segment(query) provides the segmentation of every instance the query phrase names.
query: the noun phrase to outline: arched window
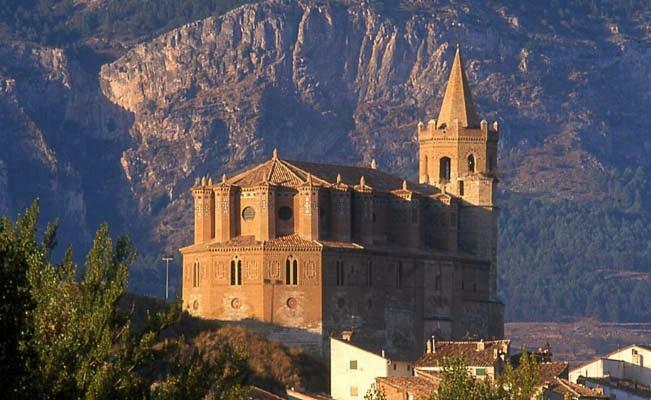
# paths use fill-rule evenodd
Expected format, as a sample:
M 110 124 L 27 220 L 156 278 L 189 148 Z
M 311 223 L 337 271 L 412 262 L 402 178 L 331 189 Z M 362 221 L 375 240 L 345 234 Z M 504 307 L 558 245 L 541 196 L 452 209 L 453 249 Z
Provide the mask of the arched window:
M 342 260 L 338 260 L 337 262 L 336 260 L 336 285 L 339 286 L 344 286 L 344 263 Z
M 193 287 L 199 287 L 200 283 L 200 264 L 198 260 L 195 260 L 193 267 Z
M 475 158 L 473 154 L 469 154 L 467 158 L 468 172 L 470 173 L 474 173 L 475 171 L 476 164 L 475 162 Z
M 298 285 L 298 262 L 296 258 L 289 256 L 286 261 L 285 280 L 286 285 Z
M 423 166 L 423 170 L 425 175 L 429 175 L 429 159 L 427 155 L 424 157 Z M 428 181 L 427 183 L 429 183 Z
M 442 157 L 440 160 L 440 179 L 443 180 L 448 181 L 450 180 L 451 172 L 451 161 L 449 157 Z
M 236 257 L 231 260 L 230 269 L 230 285 L 234 286 L 238 286 L 242 285 L 242 261 Z

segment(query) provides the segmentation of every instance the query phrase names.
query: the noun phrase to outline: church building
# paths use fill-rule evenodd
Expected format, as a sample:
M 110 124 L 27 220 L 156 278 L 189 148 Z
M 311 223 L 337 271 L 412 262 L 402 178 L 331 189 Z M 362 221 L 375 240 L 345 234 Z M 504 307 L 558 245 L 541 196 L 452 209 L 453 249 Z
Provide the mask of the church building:
M 447 339 L 503 337 L 503 305 L 496 296 L 497 211 L 495 206 L 498 124 L 480 120 L 474 105 L 458 48 L 438 118 L 418 124 L 419 158 L 419 182 L 412 182 L 379 170 L 374 160 L 368 167 L 328 164 L 284 159 L 275 149 L 270 159 L 230 178 L 223 176 L 219 182 L 203 177 L 192 188 L 194 200 L 194 244 L 181 249 L 183 256 L 182 300 L 184 308 L 194 316 L 223 320 L 251 320 L 289 332 L 307 333 L 325 357 L 329 336 L 351 328 L 378 342 L 383 350 L 392 351 L 408 348 L 420 349 L 431 335 Z

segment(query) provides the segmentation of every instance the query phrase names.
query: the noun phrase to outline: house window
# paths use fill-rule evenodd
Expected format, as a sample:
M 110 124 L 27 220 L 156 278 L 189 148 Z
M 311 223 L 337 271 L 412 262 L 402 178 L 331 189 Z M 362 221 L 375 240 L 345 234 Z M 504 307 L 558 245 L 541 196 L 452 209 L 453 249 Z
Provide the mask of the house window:
M 285 281 L 286 285 L 298 285 L 298 261 L 294 258 L 290 256 L 286 261 L 286 268 Z
M 238 286 L 242 285 L 242 261 L 237 258 L 231 259 L 230 270 L 230 285 L 234 286 Z
M 193 287 L 199 287 L 200 285 L 200 262 L 196 259 L 193 265 Z
M 350 360 L 349 367 L 350 370 L 357 370 L 357 360 Z
M 473 154 L 470 154 L 467 159 L 468 168 L 468 172 L 470 173 L 474 173 L 475 171 L 475 158 Z
M 449 181 L 450 180 L 451 172 L 451 161 L 449 157 L 442 157 L 440 160 L 439 173 L 440 171 L 440 179 L 445 181 Z
M 393 366 L 393 370 L 396 370 L 397 368 L 397 364 L 394 363 Z
M 476 371 L 476 376 L 485 376 L 487 375 L 487 371 L 486 368 L 477 368 Z
M 357 397 L 359 395 L 359 391 L 357 386 L 351 386 L 350 389 L 350 396 L 355 397 Z
M 459 181 L 459 196 L 464 196 L 464 181 Z

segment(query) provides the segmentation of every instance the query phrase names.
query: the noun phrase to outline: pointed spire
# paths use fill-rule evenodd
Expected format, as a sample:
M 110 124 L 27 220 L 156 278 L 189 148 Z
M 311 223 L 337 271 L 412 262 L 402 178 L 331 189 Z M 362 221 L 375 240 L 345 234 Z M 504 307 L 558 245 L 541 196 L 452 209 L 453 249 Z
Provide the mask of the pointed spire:
M 361 188 L 365 187 L 365 178 L 363 175 L 360 177 L 360 181 L 359 184 Z
M 278 158 L 278 152 L 276 147 L 275 146 L 272 152 L 272 158 L 273 160 L 277 160 Z
M 227 181 L 227 177 L 225 173 L 222 176 L 221 180 L 222 184 L 225 184 Z
M 377 163 L 375 159 L 372 159 L 371 162 L 371 169 L 377 169 Z
M 213 182 L 212 177 L 209 177 L 208 180 L 208 185 L 211 186 L 213 185 Z
M 403 180 L 402 186 L 402 190 L 407 191 L 408 189 L 407 185 L 407 181 L 405 180 Z
M 458 119 L 462 127 L 471 128 L 479 127 L 479 119 L 472 98 L 463 66 L 460 49 L 457 47 L 452 67 L 450 73 L 444 97 L 437 121 L 437 128 L 445 127 L 452 128 L 454 119 Z
M 204 186 L 206 186 L 206 178 L 204 175 L 201 179 L 201 184 L 202 188 Z
M 340 173 L 338 173 L 337 176 L 336 181 L 337 185 L 340 185 L 342 182 L 342 178 Z

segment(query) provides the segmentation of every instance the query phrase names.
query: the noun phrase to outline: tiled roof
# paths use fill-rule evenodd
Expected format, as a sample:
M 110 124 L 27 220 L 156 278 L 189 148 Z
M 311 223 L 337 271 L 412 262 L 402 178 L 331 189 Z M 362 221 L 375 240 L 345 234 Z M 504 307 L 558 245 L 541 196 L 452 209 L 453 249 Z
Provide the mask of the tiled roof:
M 435 351 L 431 353 L 426 353 L 414 363 L 416 367 L 440 367 L 444 365 L 444 359 L 452 357 L 463 357 L 467 365 L 471 367 L 489 367 L 494 365 L 495 360 L 494 349 L 501 353 L 510 344 L 510 340 L 491 340 L 487 341 L 483 341 L 484 350 L 479 350 L 478 341 L 436 341 Z
M 284 398 L 264 390 L 257 387 L 252 387 L 247 396 L 246 395 L 246 400 L 283 400 Z
M 438 382 L 419 376 L 391 376 L 389 377 L 377 377 L 376 382 L 380 385 L 385 385 L 390 386 L 404 393 L 407 393 L 414 396 L 419 399 L 423 398 L 427 398 L 438 389 Z
M 272 159 L 242 172 L 228 179 L 226 183 L 243 187 L 255 187 L 267 182 L 275 185 L 296 188 L 307 183 L 310 175 L 314 185 L 333 187 L 339 185 L 351 187 L 359 186 L 360 178 L 364 176 L 365 186 L 375 191 L 388 193 L 402 191 L 404 179 L 372 168 L 333 164 L 315 163 L 303 161 L 294 161 L 272 158 Z M 426 195 L 435 195 L 441 193 L 434 187 L 413 182 L 407 182 L 407 190 Z
M 297 234 L 290 234 L 277 237 L 264 242 L 260 241 L 257 241 L 253 235 L 238 236 L 226 242 L 221 242 L 210 243 L 208 247 L 215 249 L 221 248 L 244 247 L 260 246 L 264 245 L 266 247 L 296 247 L 320 249 L 322 246 L 316 241 L 306 240 L 302 238 Z
M 552 381 L 556 378 L 567 378 L 569 368 L 569 364 L 564 362 L 551 362 L 547 363 L 540 363 L 540 373 L 541 371 L 540 382 L 542 384 L 546 384 Z
M 580 396 L 579 399 L 608 399 L 609 397 L 598 391 L 579 384 L 573 383 L 565 379 L 559 378 L 555 378 L 549 385 L 546 390 L 556 393 L 562 396 L 566 395 L 573 396 Z

